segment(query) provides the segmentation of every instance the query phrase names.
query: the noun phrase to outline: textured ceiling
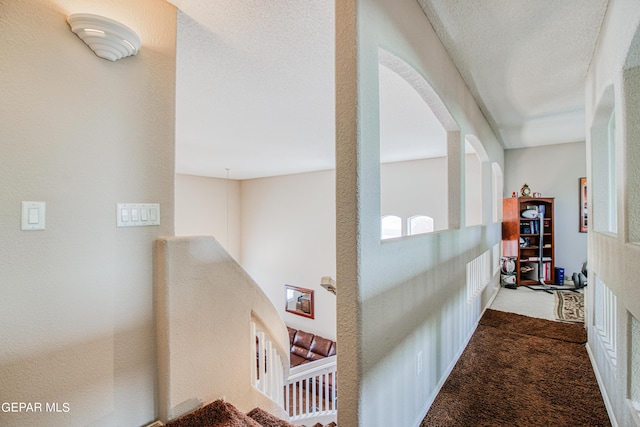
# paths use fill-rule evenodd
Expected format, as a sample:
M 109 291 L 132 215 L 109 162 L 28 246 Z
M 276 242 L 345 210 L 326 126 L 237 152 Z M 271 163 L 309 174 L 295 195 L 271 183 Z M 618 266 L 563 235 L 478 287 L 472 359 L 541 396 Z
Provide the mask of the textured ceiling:
M 418 0 L 498 137 L 506 148 L 513 148 L 581 141 L 585 141 L 584 82 L 609 0 L 488 0 L 476 1 L 454 0 Z
M 169 0 L 180 9 L 178 25 L 176 94 L 176 169 L 178 173 L 222 177 L 245 179 L 334 168 L 335 135 L 334 70 L 334 5 L 332 1 L 246 0 Z M 476 0 L 417 0 L 431 21 L 494 130 L 506 148 L 513 148 L 584 140 L 584 80 L 606 7 L 605 0 Z M 380 67 L 382 161 L 400 160 L 441 155 L 443 147 L 425 145 L 442 130 L 410 87 L 393 73 Z M 394 139 L 393 148 L 385 142 Z
M 174 4 L 183 12 L 179 16 L 177 50 L 176 172 L 209 176 L 224 176 L 228 167 L 231 178 L 242 179 L 333 168 L 334 160 L 334 88 L 333 5 L 328 2 L 294 2 L 283 0 L 260 1 L 248 0 L 216 0 L 212 1 L 174 0 Z

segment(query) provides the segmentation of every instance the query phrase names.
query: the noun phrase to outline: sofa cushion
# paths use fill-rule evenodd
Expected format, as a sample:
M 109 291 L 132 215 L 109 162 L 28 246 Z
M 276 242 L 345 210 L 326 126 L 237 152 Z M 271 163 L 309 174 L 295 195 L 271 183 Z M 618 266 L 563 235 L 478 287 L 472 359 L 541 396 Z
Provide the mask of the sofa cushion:
M 333 356 L 337 355 L 337 344 L 336 342 L 332 342 L 332 344 L 328 354 L 327 357 Z
M 290 367 L 294 367 L 310 361 L 304 357 L 299 356 L 296 354 L 294 354 L 293 351 L 290 355 Z
M 314 336 L 313 334 L 298 330 L 294 336 L 293 345 L 299 347 L 309 350 Z
M 301 347 L 296 345 L 292 345 L 290 351 L 291 355 L 295 355 L 302 358 L 307 359 L 308 353 L 309 353 L 307 348 Z
M 314 336 L 314 337 L 309 348 L 309 358 L 313 360 L 317 360 L 319 358 L 323 358 L 329 356 L 329 354 L 333 341 L 319 336 Z
M 287 326 L 289 336 L 290 346 L 294 344 L 293 343 L 297 330 L 289 327 Z

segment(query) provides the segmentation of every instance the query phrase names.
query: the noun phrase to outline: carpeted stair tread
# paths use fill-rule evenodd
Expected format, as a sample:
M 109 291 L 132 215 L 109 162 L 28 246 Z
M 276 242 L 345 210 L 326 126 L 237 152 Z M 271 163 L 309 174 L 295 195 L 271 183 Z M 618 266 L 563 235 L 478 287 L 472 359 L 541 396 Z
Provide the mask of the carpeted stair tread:
M 254 420 L 240 411 L 231 404 L 221 400 L 216 401 L 166 424 L 166 427 L 262 427 L 259 423 Z
M 185 415 L 175 420 L 168 422 L 164 427 L 305 427 L 303 426 L 297 426 L 279 418 L 260 408 L 255 408 L 246 414 L 243 413 L 231 404 L 222 400 L 217 400 L 191 413 Z M 324 426 L 318 422 L 312 427 L 337 427 L 336 423 L 333 422 Z
M 296 427 L 295 425 L 283 420 L 260 408 L 255 408 L 246 414 L 260 425 L 260 426 L 265 427 Z
M 526 335 L 548 338 L 569 342 L 583 344 L 587 342 L 587 334 L 586 330 L 582 324 L 568 323 L 536 318 L 513 313 L 487 309 L 481 319 L 479 323 L 486 326 L 497 327 L 504 331 Z
M 324 425 L 318 422 L 311 427 L 337 427 L 337 424 L 334 422 L 332 422 L 328 424 Z M 297 426 L 300 427 L 307 427 L 304 425 L 300 425 L 302 426 Z

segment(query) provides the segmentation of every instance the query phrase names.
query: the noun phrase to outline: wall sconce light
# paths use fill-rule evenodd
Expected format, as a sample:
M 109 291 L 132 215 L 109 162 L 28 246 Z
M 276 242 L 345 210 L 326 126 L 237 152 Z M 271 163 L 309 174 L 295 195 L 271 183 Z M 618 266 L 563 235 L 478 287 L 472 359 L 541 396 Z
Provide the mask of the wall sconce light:
M 134 31 L 122 24 L 113 20 L 98 15 L 90 14 L 74 14 L 69 16 L 67 20 L 73 32 L 89 46 L 97 56 L 108 60 L 113 61 L 129 56 L 138 54 L 141 44 L 140 39 Z
M 328 276 L 323 276 L 321 279 L 321 286 L 327 290 L 335 295 L 336 295 L 336 283 L 334 279 L 332 277 Z

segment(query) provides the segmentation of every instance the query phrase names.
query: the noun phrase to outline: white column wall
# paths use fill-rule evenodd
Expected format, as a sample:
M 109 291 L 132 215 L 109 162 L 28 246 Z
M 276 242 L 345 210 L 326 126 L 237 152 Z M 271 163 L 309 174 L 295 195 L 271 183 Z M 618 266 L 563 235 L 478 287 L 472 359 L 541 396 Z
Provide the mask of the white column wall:
M 380 195 L 379 136 L 377 87 L 378 48 L 382 47 L 410 64 L 422 74 L 440 96 L 459 128 L 456 157 L 449 160 L 449 219 L 456 225 L 463 205 L 459 183 L 464 181 L 461 155 L 463 142 L 459 135 L 474 134 L 484 143 L 489 159 L 503 165 L 503 151 L 416 1 L 409 0 L 338 0 L 336 4 L 337 36 L 337 148 L 336 190 L 337 194 L 337 280 L 341 285 L 338 303 L 339 390 L 341 403 L 338 424 L 356 426 L 417 425 L 425 414 L 440 385 L 457 359 L 481 314 L 466 305 L 465 270 L 466 264 L 499 241 L 501 236 L 500 224 L 467 228 L 383 242 L 379 238 Z M 416 369 L 417 354 L 421 352 L 425 363 L 419 375 Z M 490 207 L 490 186 L 483 186 L 483 198 Z M 491 285 L 486 292 L 496 292 Z
M 638 178 L 640 169 L 637 160 L 637 147 L 640 136 L 637 126 L 637 105 L 627 103 L 629 99 L 637 99 L 637 94 L 640 89 L 640 80 L 631 78 L 625 81 L 624 76 L 632 76 L 623 70 L 640 66 L 640 8 L 637 0 L 612 0 L 609 5 L 586 81 L 587 176 L 589 186 L 597 186 L 599 175 L 594 174 L 595 169 L 607 169 L 598 166 L 603 159 L 594 153 L 594 138 L 600 138 L 597 129 L 601 107 L 607 102 L 613 87 L 616 128 L 617 234 L 589 230 L 588 238 L 589 284 L 587 291 L 587 302 L 593 307 L 588 312 L 589 350 L 609 412 L 614 420 L 614 425 L 626 426 L 640 423 L 640 411 L 632 409 L 630 392 L 637 389 L 640 383 L 637 353 L 639 346 L 632 341 L 632 328 L 640 317 L 640 287 L 638 281 L 640 274 L 640 246 L 629 238 L 638 235 L 637 187 L 640 182 Z M 591 285 L 596 277 L 612 291 L 617 303 L 617 312 L 612 314 L 617 352 L 614 364 L 595 329 L 594 312 L 602 308 L 605 302 L 596 298 L 595 287 Z M 594 208 L 593 192 L 589 193 L 589 213 L 590 225 L 598 219 L 593 217 L 601 211 Z

